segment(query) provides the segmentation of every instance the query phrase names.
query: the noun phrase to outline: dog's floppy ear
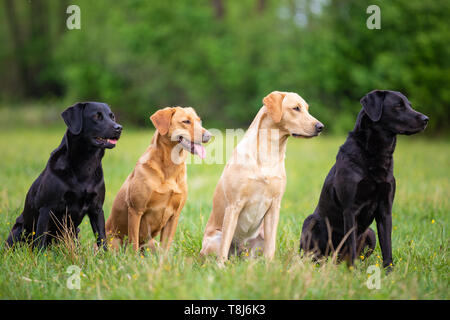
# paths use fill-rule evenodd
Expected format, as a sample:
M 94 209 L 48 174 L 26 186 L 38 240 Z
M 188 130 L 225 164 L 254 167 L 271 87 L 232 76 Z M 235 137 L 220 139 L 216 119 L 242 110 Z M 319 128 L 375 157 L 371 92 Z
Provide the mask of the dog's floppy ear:
M 85 108 L 85 103 L 81 103 L 79 102 L 70 107 L 69 107 L 64 111 L 63 111 L 61 115 L 70 132 L 75 135 L 79 135 L 82 130 L 83 126 L 83 112 Z
M 384 98 L 385 98 L 385 91 L 379 90 L 374 90 L 364 96 L 360 101 L 361 104 L 365 112 L 372 121 L 375 122 L 380 120 L 382 114 Z
M 268 114 L 269 114 L 275 123 L 277 123 L 281 121 L 282 115 L 282 102 L 285 96 L 285 94 L 278 91 L 273 91 L 273 92 L 266 96 L 263 100 L 263 104 L 266 106 Z
M 168 131 L 170 126 L 171 119 L 175 111 L 175 108 L 167 107 L 166 108 L 159 110 L 153 114 L 150 118 L 150 119 L 155 127 L 159 132 L 161 135 L 165 135 Z

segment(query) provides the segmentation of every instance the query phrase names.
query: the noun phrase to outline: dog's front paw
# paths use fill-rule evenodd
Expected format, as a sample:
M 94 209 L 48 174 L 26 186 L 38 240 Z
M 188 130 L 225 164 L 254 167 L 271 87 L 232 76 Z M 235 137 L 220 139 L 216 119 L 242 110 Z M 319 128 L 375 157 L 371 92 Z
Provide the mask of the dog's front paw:
M 394 269 L 394 266 L 392 262 L 384 264 L 384 267 L 386 275 L 390 274 Z
M 225 267 L 225 261 L 221 260 L 218 260 L 217 263 L 217 265 L 219 269 L 224 269 Z

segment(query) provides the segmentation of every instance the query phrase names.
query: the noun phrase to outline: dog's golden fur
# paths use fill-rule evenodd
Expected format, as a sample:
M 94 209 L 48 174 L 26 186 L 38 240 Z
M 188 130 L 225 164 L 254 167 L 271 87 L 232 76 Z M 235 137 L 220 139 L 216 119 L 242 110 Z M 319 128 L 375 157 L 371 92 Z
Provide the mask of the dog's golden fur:
M 228 162 L 216 187 L 213 200 L 213 208 L 205 230 L 202 246 L 201 255 L 217 254 L 220 266 L 227 259 L 232 247 L 238 254 L 243 250 L 263 250 L 265 258 L 271 259 L 274 255 L 276 234 L 281 200 L 284 193 L 286 182 L 286 175 L 284 161 L 287 138 L 291 135 L 306 137 L 317 136 L 323 125 L 308 113 L 308 104 L 296 93 L 274 91 L 263 99 L 264 105 L 256 116 L 243 138 L 234 151 L 232 157 Z M 261 148 L 263 142 L 269 147 L 265 151 Z
M 176 137 L 183 137 L 193 143 L 201 144 L 203 140 L 203 134 L 208 131 L 201 127 L 201 121 L 193 108 L 174 107 L 161 109 L 150 118 L 157 129 L 148 148 L 138 161 L 133 171 L 128 177 L 120 189 L 114 201 L 111 214 L 106 223 L 106 230 L 112 245 L 116 248 L 121 244 L 126 235 L 135 250 L 145 246 L 155 249 L 156 243 L 154 239 L 160 234 L 161 247 L 166 250 L 170 247 L 177 225 L 179 216 L 187 197 L 186 165 L 185 160 L 187 156 L 187 151 L 179 146 L 179 141 Z M 177 161 L 172 161 L 175 154 Z M 194 131 L 194 127 L 202 129 Z

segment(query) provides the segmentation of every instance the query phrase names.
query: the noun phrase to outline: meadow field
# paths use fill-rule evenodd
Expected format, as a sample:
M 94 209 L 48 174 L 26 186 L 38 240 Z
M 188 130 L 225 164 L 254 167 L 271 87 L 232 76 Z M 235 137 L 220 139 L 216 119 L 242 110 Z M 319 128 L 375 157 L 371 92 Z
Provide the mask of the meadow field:
M 399 138 L 394 158 L 397 189 L 393 210 L 393 252 L 395 268 L 387 277 L 382 271 L 380 289 L 369 289 L 366 284 L 368 266 L 381 266 L 381 254 L 378 244 L 375 253 L 367 259 L 360 259 L 353 270 L 328 262 L 319 266 L 301 258 L 298 253 L 300 232 L 303 221 L 315 208 L 325 176 L 334 162 L 339 147 L 345 140 L 345 136 L 323 136 L 307 140 L 290 138 L 286 154 L 287 188 L 282 202 L 275 260 L 269 263 L 261 259 L 232 259 L 223 269 L 219 269 L 213 260 L 199 259 L 203 231 L 211 209 L 213 191 L 225 164 L 189 164 L 188 169 L 189 196 L 180 218 L 172 249 L 166 257 L 149 253 L 137 254 L 129 250 L 118 252 L 95 252 L 93 248 L 95 241 L 87 216 L 81 226 L 80 247 L 57 245 L 38 253 L 23 246 L 14 250 L 6 249 L 3 244 L 16 218 L 21 212 L 26 192 L 34 180 L 43 169 L 52 150 L 59 144 L 66 129 L 52 126 L 15 129 L 0 129 L 0 256 L 0 299 L 449 299 L 449 236 L 446 228 L 449 224 L 450 168 L 450 144 L 448 139 L 424 137 L 420 135 Z M 105 215 L 109 215 L 114 196 L 151 140 L 152 130 L 126 128 L 115 149 L 107 151 L 103 161 L 106 188 Z M 80 289 L 69 289 L 66 285 L 69 274 L 66 269 L 73 264 L 81 269 Z

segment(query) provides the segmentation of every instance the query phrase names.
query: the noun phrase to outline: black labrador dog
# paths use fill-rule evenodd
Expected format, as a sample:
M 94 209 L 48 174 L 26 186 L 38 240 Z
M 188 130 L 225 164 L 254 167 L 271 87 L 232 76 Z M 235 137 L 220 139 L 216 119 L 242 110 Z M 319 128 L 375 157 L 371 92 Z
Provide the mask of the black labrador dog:
M 325 180 L 318 204 L 313 214 L 306 218 L 303 224 L 299 250 L 312 253 L 315 260 L 339 249 L 339 259 L 343 258 L 352 266 L 356 257 L 366 251 L 367 257 L 374 250 L 376 242 L 375 233 L 369 227 L 375 218 L 383 259 L 383 266 L 391 268 L 393 263 L 391 241 L 392 219 L 391 213 L 396 185 L 393 173 L 393 154 L 396 144 L 396 134 L 411 135 L 424 130 L 428 122 L 428 117 L 412 109 L 410 102 L 402 93 L 394 91 L 376 90 L 364 96 L 361 101 L 362 108 L 357 118 L 354 130 L 350 132 L 346 141 L 340 148 L 334 165 Z
M 78 227 L 87 212 L 93 231 L 97 236 L 97 245 L 106 248 L 105 224 L 103 206 L 105 195 L 105 186 L 101 161 L 105 152 L 105 148 L 114 148 L 121 134 L 122 126 L 115 122 L 115 117 L 107 104 L 95 102 L 76 103 L 76 104 L 66 109 L 62 114 L 67 130 L 60 145 L 51 154 L 45 169 L 33 183 L 26 196 L 23 212 L 16 220 L 7 240 L 7 245 L 12 246 L 15 242 L 31 240 L 32 245 L 41 248 L 46 247 L 51 240 L 61 238 L 62 234 L 69 231 L 76 237 L 79 231 Z

